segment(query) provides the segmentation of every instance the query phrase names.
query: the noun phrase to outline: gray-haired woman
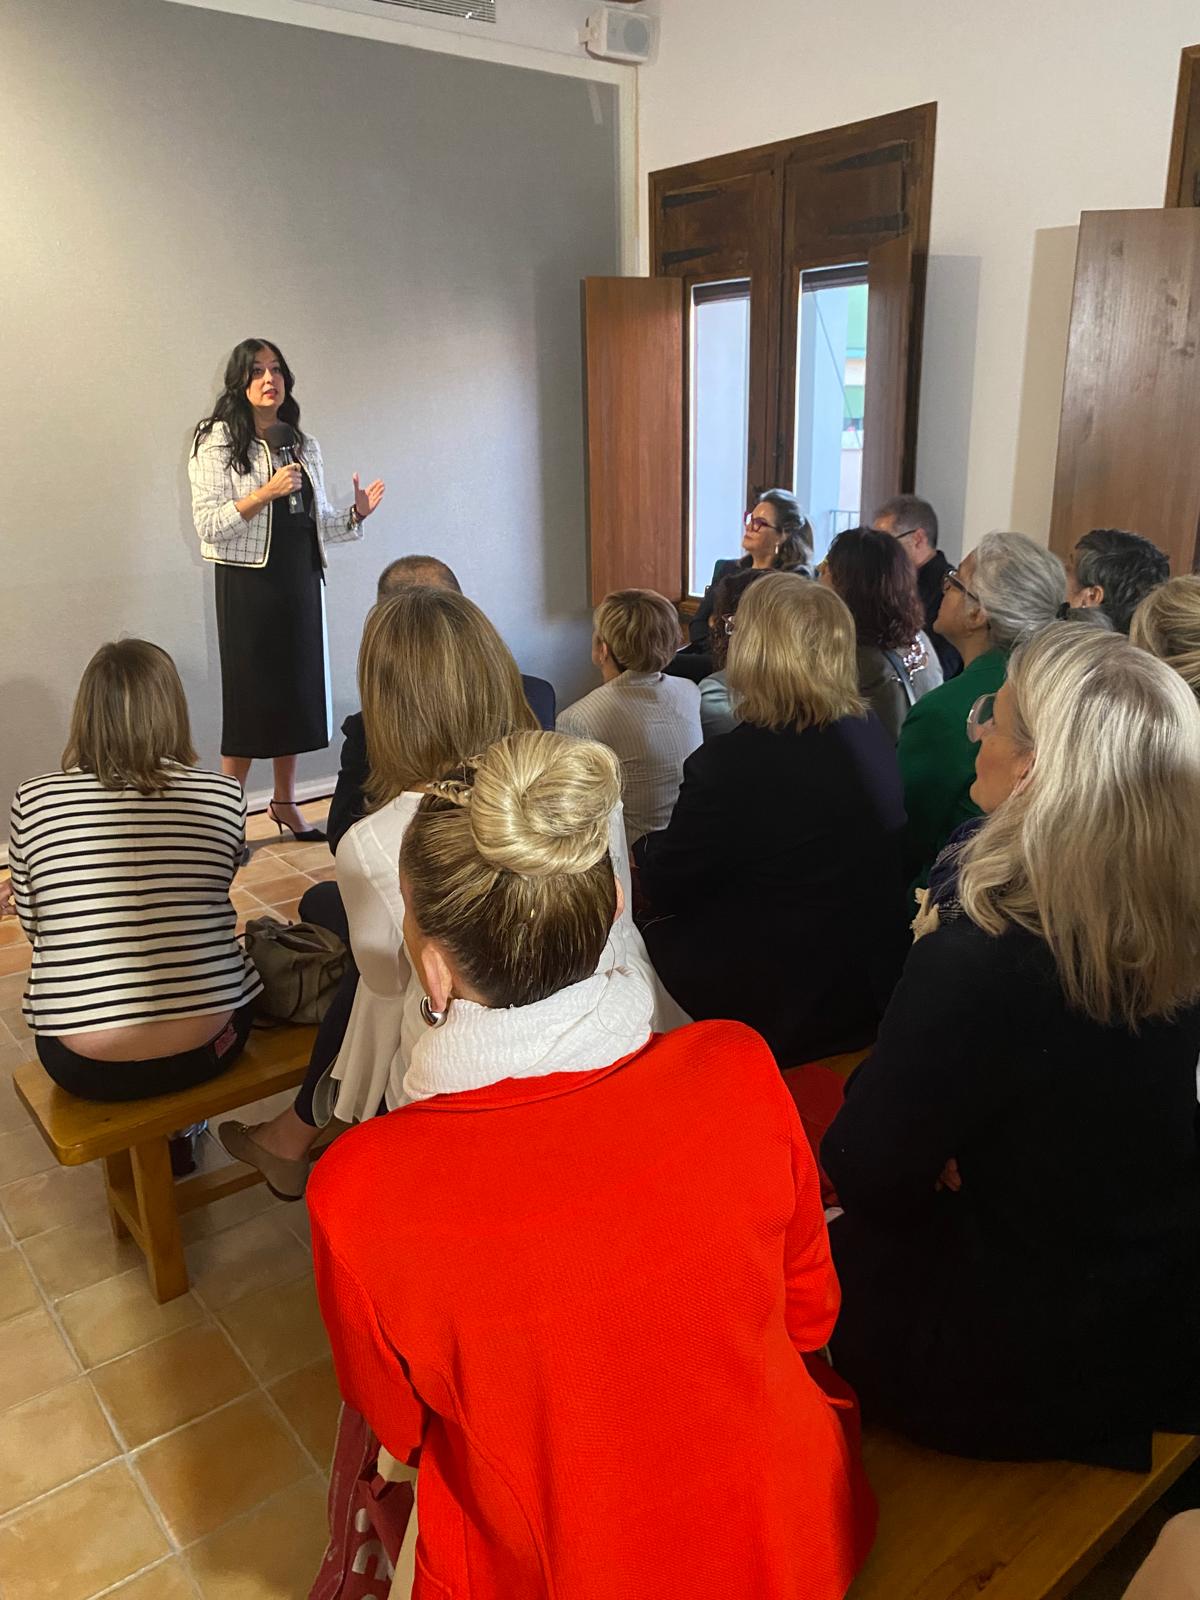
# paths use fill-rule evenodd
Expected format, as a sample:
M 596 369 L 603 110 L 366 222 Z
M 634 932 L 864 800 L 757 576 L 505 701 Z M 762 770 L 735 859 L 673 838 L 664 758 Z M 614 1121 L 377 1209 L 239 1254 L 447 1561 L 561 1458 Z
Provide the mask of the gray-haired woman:
M 978 696 L 997 692 L 1004 680 L 1009 651 L 1039 628 L 1054 620 L 1065 601 L 1066 577 L 1060 558 L 1021 533 L 991 532 L 945 578 L 943 600 L 934 627 L 959 650 L 965 665 L 961 674 L 923 697 L 910 711 L 901 730 L 898 749 L 908 820 L 909 866 L 917 886 L 925 887 L 930 867 L 955 829 L 980 812 L 969 796 L 975 773 L 976 747 L 967 736 L 967 715 Z

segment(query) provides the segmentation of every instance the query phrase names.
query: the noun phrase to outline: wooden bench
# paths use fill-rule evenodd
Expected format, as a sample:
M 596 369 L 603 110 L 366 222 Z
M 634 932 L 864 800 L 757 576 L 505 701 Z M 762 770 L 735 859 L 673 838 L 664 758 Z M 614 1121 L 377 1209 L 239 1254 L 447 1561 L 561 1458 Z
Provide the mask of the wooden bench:
M 177 1130 L 297 1086 L 303 1081 L 316 1029 L 288 1026 L 254 1031 L 235 1065 L 214 1080 L 182 1092 L 138 1101 L 105 1103 L 82 1100 L 59 1089 L 36 1060 L 21 1065 L 13 1076 L 17 1093 L 60 1165 L 75 1166 L 103 1159 L 110 1221 L 116 1238 L 132 1237 L 145 1255 L 153 1294 L 160 1303 L 185 1293 L 189 1284 L 179 1225 L 180 1215 L 262 1181 L 259 1171 L 240 1163 L 174 1181 L 167 1140 Z
M 1014 1463 L 971 1461 L 938 1454 L 881 1430 L 867 1429 L 864 1448 L 867 1471 L 880 1503 L 879 1535 L 870 1557 L 847 1600 L 1050 1600 L 1062 1600 L 1200 1455 L 1200 1437 L 1162 1434 L 1155 1438 L 1152 1471 L 1143 1475 L 1060 1462 Z

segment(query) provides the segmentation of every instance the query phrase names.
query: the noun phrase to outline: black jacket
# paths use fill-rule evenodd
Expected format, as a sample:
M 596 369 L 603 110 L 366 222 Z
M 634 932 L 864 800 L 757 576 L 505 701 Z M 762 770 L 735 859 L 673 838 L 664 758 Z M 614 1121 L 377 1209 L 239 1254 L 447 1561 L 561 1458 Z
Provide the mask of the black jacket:
M 915 944 L 881 1026 L 875 1050 L 850 1082 L 844 1107 L 822 1142 L 822 1160 L 846 1212 L 830 1228 L 844 1302 L 833 1342 L 834 1363 L 859 1393 L 866 1414 L 938 1449 L 988 1458 L 1066 1458 L 1145 1471 L 1153 1428 L 1200 1430 L 1200 1165 L 1197 1150 L 1196 1064 L 1200 1041 L 1200 1008 L 1132 1033 L 1099 1025 L 1067 1008 L 1045 942 L 1016 928 L 992 938 L 961 914 Z M 957 1160 L 963 1185 L 958 1193 L 935 1188 L 950 1157 Z
M 337 781 L 326 824 L 326 833 L 331 852 L 336 854 L 337 846 L 345 832 L 366 813 L 364 795 L 369 766 L 362 712 L 348 715 L 341 728 L 344 738 Z M 527 701 L 543 729 L 551 732 L 555 726 L 556 698 L 552 685 L 545 680 L 521 675 Z
M 643 840 L 637 852 L 641 888 L 652 911 L 643 931 L 652 960 L 665 986 L 693 1017 L 741 1019 L 760 1031 L 784 1067 L 870 1042 L 904 958 L 907 936 L 901 845 L 905 819 L 895 748 L 874 715 L 840 720 L 828 728 L 775 732 L 745 724 L 705 744 L 687 760 L 679 797 L 668 828 Z

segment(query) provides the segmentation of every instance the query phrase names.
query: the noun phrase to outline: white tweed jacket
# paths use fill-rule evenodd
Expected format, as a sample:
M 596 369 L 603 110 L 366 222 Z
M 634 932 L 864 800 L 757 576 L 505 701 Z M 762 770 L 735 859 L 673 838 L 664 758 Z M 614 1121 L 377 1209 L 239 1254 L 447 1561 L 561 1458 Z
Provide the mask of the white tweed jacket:
M 204 559 L 215 563 L 256 567 L 265 567 L 269 556 L 274 500 L 247 522 L 236 508 L 236 501 L 264 486 L 275 471 L 267 445 L 259 440 L 251 453 L 251 471 L 244 475 L 228 462 L 229 440 L 226 424 L 218 421 L 189 460 L 188 467 L 194 521 Z M 325 490 L 321 450 L 315 437 L 306 434 L 301 464 L 312 486 L 321 565 L 327 565 L 325 545 L 331 543 L 361 539 L 362 527 L 352 519 L 349 508 L 340 511 L 330 505 Z

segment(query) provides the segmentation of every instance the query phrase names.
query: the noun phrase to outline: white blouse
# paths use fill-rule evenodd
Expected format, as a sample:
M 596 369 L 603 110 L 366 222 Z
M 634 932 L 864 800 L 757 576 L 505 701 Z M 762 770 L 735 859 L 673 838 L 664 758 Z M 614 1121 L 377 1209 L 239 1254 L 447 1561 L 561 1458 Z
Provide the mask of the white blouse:
M 408 792 L 358 822 L 341 838 L 336 855 L 336 875 L 348 919 L 352 951 L 361 976 L 344 1040 L 331 1072 L 338 1085 L 333 1115 L 347 1123 L 373 1117 L 385 1100 L 389 1110 L 409 1101 L 402 1085 L 413 1050 L 428 1028 L 420 1014 L 421 984 L 414 980 L 403 945 L 404 902 L 400 890 L 398 864 L 402 839 L 423 797 L 419 792 Z M 630 871 L 622 808 L 619 803 L 610 817 L 610 852 L 613 868 L 623 890 L 624 906 L 615 923 L 596 971 L 620 967 L 638 972 L 650 986 L 654 999 L 653 1031 L 666 1032 L 690 1021 L 658 981 L 640 934 L 633 923 Z

